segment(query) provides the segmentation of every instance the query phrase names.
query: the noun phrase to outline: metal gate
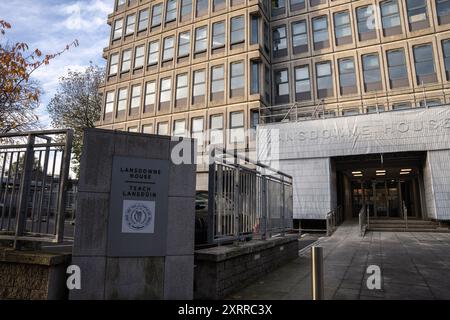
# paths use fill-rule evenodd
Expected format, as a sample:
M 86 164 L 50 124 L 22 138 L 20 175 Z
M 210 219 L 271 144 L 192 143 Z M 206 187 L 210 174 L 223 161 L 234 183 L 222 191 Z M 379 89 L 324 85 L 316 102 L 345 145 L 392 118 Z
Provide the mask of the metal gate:
M 273 169 L 260 163 L 253 162 L 247 158 L 229 154 L 225 150 L 215 149 L 212 156 L 214 160 L 210 165 L 209 170 L 208 243 L 220 243 L 251 238 L 267 239 L 277 234 L 284 235 L 286 231 L 293 229 L 293 196 L 292 177 L 282 172 Z
M 66 191 L 70 168 L 73 134 L 72 130 L 54 130 L 35 132 L 4 134 L 0 135 L 0 240 L 10 240 L 14 242 L 14 247 L 18 248 L 21 241 L 31 241 L 55 243 L 62 243 L 64 236 L 64 224 L 66 204 Z

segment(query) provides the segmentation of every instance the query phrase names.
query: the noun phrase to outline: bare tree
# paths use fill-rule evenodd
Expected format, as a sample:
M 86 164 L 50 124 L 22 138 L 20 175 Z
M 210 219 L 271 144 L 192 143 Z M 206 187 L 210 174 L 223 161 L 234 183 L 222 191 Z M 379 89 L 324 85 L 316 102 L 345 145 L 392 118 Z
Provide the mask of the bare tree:
M 99 88 L 104 78 L 104 70 L 97 66 L 91 65 L 81 72 L 69 71 L 67 76 L 61 78 L 57 92 L 46 108 L 52 120 L 52 125 L 57 128 L 69 128 L 74 130 L 73 152 L 74 156 L 73 165 L 74 163 L 74 170 L 78 175 L 79 165 L 81 156 L 83 137 L 83 130 L 86 128 L 92 128 L 100 118 L 102 98 L 99 92 Z

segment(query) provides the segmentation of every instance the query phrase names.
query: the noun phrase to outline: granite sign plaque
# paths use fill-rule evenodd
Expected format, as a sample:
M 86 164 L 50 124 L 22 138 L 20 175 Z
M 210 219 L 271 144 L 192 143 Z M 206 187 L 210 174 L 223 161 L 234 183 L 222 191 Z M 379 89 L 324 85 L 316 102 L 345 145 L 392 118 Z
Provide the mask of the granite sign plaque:
M 165 256 L 166 250 L 168 196 L 169 164 L 168 160 L 158 160 L 127 157 L 114 157 L 112 179 L 110 216 L 108 252 L 110 256 L 125 256 L 129 257 L 152 256 Z

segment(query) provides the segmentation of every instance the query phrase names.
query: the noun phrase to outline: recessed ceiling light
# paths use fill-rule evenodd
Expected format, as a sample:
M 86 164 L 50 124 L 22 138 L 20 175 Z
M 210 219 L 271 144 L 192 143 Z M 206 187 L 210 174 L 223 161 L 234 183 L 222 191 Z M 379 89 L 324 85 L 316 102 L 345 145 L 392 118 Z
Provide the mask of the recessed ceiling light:
M 355 171 L 351 173 L 354 175 L 362 174 L 362 171 Z
M 410 172 L 413 170 L 411 169 L 401 169 L 401 172 Z
M 376 173 L 386 173 L 386 170 L 377 170 Z
M 412 172 L 400 172 L 400 175 L 408 175 Z
M 376 176 L 386 176 L 386 173 L 377 173 Z

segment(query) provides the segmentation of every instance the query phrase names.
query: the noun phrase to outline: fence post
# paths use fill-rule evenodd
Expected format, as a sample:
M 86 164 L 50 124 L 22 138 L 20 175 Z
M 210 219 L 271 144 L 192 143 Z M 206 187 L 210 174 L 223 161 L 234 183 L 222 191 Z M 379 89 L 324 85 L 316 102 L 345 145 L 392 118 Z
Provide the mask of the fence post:
M 312 287 L 311 285 L 312 291 L 312 300 L 324 300 L 324 281 L 323 276 L 324 278 L 323 270 L 324 272 L 323 261 L 323 247 L 317 247 L 313 246 L 311 249 L 311 273 Z
M 235 229 L 235 237 L 239 240 L 240 240 L 241 230 L 240 219 L 239 214 L 240 216 L 241 203 L 242 203 L 241 199 L 240 190 L 240 168 L 238 163 L 234 171 L 234 202 L 235 200 L 234 207 Z
M 282 191 L 282 235 L 284 238 L 285 234 L 286 227 L 285 214 L 286 210 L 285 203 L 286 203 L 285 198 L 285 187 L 284 176 L 282 176 L 282 182 L 281 180 L 283 190 Z
M 264 240 L 268 239 L 269 235 L 268 234 L 268 206 L 267 185 L 267 179 L 264 173 L 261 175 L 262 197 L 262 208 L 263 228 L 262 237 Z M 265 168 L 263 172 L 265 173 Z
M 19 204 L 18 209 L 16 213 L 16 223 L 14 245 L 14 250 L 20 250 L 20 243 L 18 239 L 20 237 L 24 234 L 24 230 L 26 226 L 27 215 L 28 205 L 28 201 L 31 184 L 31 177 L 34 164 L 34 150 L 35 136 L 29 134 L 28 141 L 23 163 L 24 165 L 23 173 L 21 178 L 19 194 Z
M 207 235 L 207 244 L 214 244 L 214 232 L 215 228 L 214 217 L 216 202 L 215 203 L 216 189 L 216 149 L 212 145 L 212 149 L 209 160 L 209 167 L 208 190 L 208 219 L 207 224 L 208 222 Z M 221 201 L 221 199 L 218 200 Z
M 64 234 L 65 212 L 66 208 L 67 188 L 67 184 L 69 176 L 71 157 L 73 138 L 73 130 L 67 130 L 63 158 L 61 164 L 60 190 L 58 199 L 57 210 L 57 219 L 55 222 L 57 223 L 56 236 L 56 240 L 58 244 L 64 241 Z

